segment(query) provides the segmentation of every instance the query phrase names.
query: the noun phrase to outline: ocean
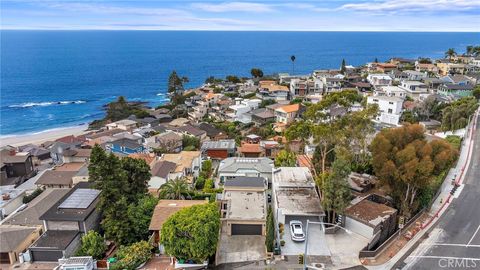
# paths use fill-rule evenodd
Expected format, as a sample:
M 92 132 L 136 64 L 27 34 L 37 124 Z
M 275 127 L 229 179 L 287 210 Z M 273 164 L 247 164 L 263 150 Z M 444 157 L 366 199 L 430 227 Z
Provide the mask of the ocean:
M 167 101 L 165 94 L 168 76 L 173 69 L 183 76 L 187 76 L 190 81 L 186 87 L 200 86 L 208 76 L 223 77 L 227 75 L 249 76 L 251 67 L 259 67 L 267 74 L 283 72 L 292 73 L 291 55 L 296 55 L 295 74 L 306 74 L 315 69 L 338 68 L 343 58 L 349 65 L 360 65 L 374 60 L 385 61 L 392 57 L 416 58 L 421 57 L 442 57 L 449 47 L 463 53 L 467 45 L 480 44 L 480 33 L 422 33 L 400 32 L 250 32 L 206 31 L 21 31 L 1 30 L 1 68 L 0 135 L 28 134 L 56 128 L 79 125 L 103 117 L 102 106 L 121 95 L 126 96 L 128 100 L 145 100 L 153 107 Z

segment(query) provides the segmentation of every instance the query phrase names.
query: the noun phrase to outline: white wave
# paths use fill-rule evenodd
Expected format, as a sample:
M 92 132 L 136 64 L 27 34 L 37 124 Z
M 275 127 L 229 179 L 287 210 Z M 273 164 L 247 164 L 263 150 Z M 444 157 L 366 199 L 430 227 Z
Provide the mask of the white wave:
M 158 93 L 157 96 L 165 96 L 165 93 Z
M 60 105 L 75 104 L 80 104 L 85 103 L 87 102 L 82 100 L 79 100 L 75 101 L 68 101 L 40 102 L 30 102 L 19 104 L 10 105 L 7 107 L 14 108 L 26 108 L 40 106 L 44 107 L 42 106 Z

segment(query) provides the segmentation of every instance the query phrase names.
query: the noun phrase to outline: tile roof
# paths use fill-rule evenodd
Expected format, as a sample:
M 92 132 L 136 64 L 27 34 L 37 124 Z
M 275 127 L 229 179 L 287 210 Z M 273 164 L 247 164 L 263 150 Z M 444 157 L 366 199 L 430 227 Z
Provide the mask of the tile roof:
M 152 153 L 136 153 L 132 154 L 129 154 L 128 157 L 136 159 L 140 159 L 145 161 L 148 165 L 152 166 L 154 162 L 156 159 L 156 155 Z
M 157 162 L 153 165 L 151 170 L 152 176 L 157 176 L 166 179 L 169 173 L 174 172 L 177 166 L 175 163 L 168 161 L 161 161 Z
M 282 112 L 288 113 L 295 112 L 299 110 L 300 108 L 300 104 L 293 104 L 289 105 L 283 106 L 282 107 L 275 109 L 277 110 L 284 111 Z
M 173 163 L 177 164 L 177 168 L 176 168 L 175 172 L 184 172 L 182 171 L 186 168 L 190 168 L 191 167 L 194 160 L 196 158 L 201 156 L 201 152 L 199 151 L 182 151 L 182 152 L 174 154 L 164 154 L 161 159 L 161 160 L 173 162 Z
M 245 143 L 240 147 L 239 148 L 239 152 L 244 153 L 258 153 L 262 152 L 262 150 L 260 146 L 260 144 L 253 144 Z
M 167 219 L 174 214 L 184 208 L 189 207 L 195 205 L 199 205 L 208 203 L 208 200 L 160 200 L 154 210 L 150 224 L 149 230 L 154 231 L 161 231 L 162 226 Z

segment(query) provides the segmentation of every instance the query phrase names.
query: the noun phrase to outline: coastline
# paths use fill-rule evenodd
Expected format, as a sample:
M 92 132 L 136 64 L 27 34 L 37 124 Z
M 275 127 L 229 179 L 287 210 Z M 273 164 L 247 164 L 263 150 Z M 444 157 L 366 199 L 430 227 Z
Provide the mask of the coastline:
M 71 135 L 77 136 L 86 133 L 87 127 L 88 129 L 88 124 L 81 125 L 70 127 L 65 127 L 46 130 L 34 133 L 14 135 L 4 135 L 0 136 L 0 147 L 8 145 L 15 146 L 19 146 L 27 144 L 37 144 L 42 143 L 46 141 L 53 140 L 66 136 Z

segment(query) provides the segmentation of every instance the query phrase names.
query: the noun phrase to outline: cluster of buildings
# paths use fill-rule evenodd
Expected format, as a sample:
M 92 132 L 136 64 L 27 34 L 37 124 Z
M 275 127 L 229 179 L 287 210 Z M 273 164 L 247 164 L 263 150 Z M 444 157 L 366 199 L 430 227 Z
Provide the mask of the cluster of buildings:
M 403 112 L 432 95 L 447 102 L 471 94 L 480 77 L 480 60 L 473 57 L 457 57 L 450 60 L 440 60 L 434 63 L 400 58 L 394 58 L 385 63 L 370 63 L 361 67 L 345 66 L 343 70 L 314 70 L 312 74 L 298 76 L 283 74 L 267 79 L 252 79 L 236 84 L 224 82 L 189 90 L 195 92 L 180 106 L 186 109 L 185 117 L 173 117 L 167 108 L 151 109 L 147 118 L 132 117 L 108 124 L 99 130 L 91 131 L 80 136 L 69 136 L 37 145 L 7 146 L 0 150 L 0 187 L 2 198 L 0 205 L 1 264 L 15 264 L 23 262 L 68 261 L 78 247 L 81 235 L 89 230 L 98 230 L 100 216 L 97 207 L 99 192 L 89 182 L 88 165 L 92 147 L 97 144 L 107 151 L 121 157 L 129 157 L 143 160 L 150 166 L 151 178 L 148 183 L 149 191 L 154 193 L 169 180 L 183 177 L 193 189 L 206 159 L 212 161 L 215 187 L 222 192 L 215 195 L 219 206 L 221 228 L 215 264 L 227 264 L 263 260 L 268 256 L 265 246 L 268 212 L 270 208 L 275 218 L 276 243 L 281 245 L 278 252 L 286 257 L 302 255 L 306 244 L 292 240 L 288 223 L 293 220 L 302 222 L 306 226 L 307 221 L 322 222 L 325 215 L 314 179 L 315 171 L 312 160 L 315 144 L 309 143 L 305 146 L 294 141 L 289 143 L 289 150 L 298 153 L 295 167 L 274 167 L 275 156 L 285 147 L 286 139 L 281 134 L 291 124 L 301 117 L 307 103 L 317 103 L 327 94 L 353 88 L 366 97 L 367 104 L 377 104 L 380 111 L 375 121 L 386 126 L 398 126 Z M 372 176 L 352 173 L 347 180 L 354 195 L 347 209 L 336 223 L 366 240 L 368 249 L 378 246 L 396 231 L 397 210 L 392 207 L 389 199 L 373 191 L 376 181 Z M 203 200 L 160 200 L 153 213 L 149 229 L 160 254 L 165 252 L 159 241 L 162 225 L 174 213 L 186 207 L 207 202 Z M 321 227 L 314 227 L 308 233 L 312 235 L 308 256 L 330 256 Z M 230 122 L 241 128 L 233 135 L 211 122 Z M 342 116 L 346 109 L 333 104 L 329 109 L 331 117 Z M 275 133 L 261 136 L 252 131 L 269 126 Z M 85 258 L 79 261 L 92 264 L 92 260 Z M 198 142 L 197 147 L 187 143 L 192 140 Z M 362 109 L 361 104 L 354 104 L 353 109 Z

